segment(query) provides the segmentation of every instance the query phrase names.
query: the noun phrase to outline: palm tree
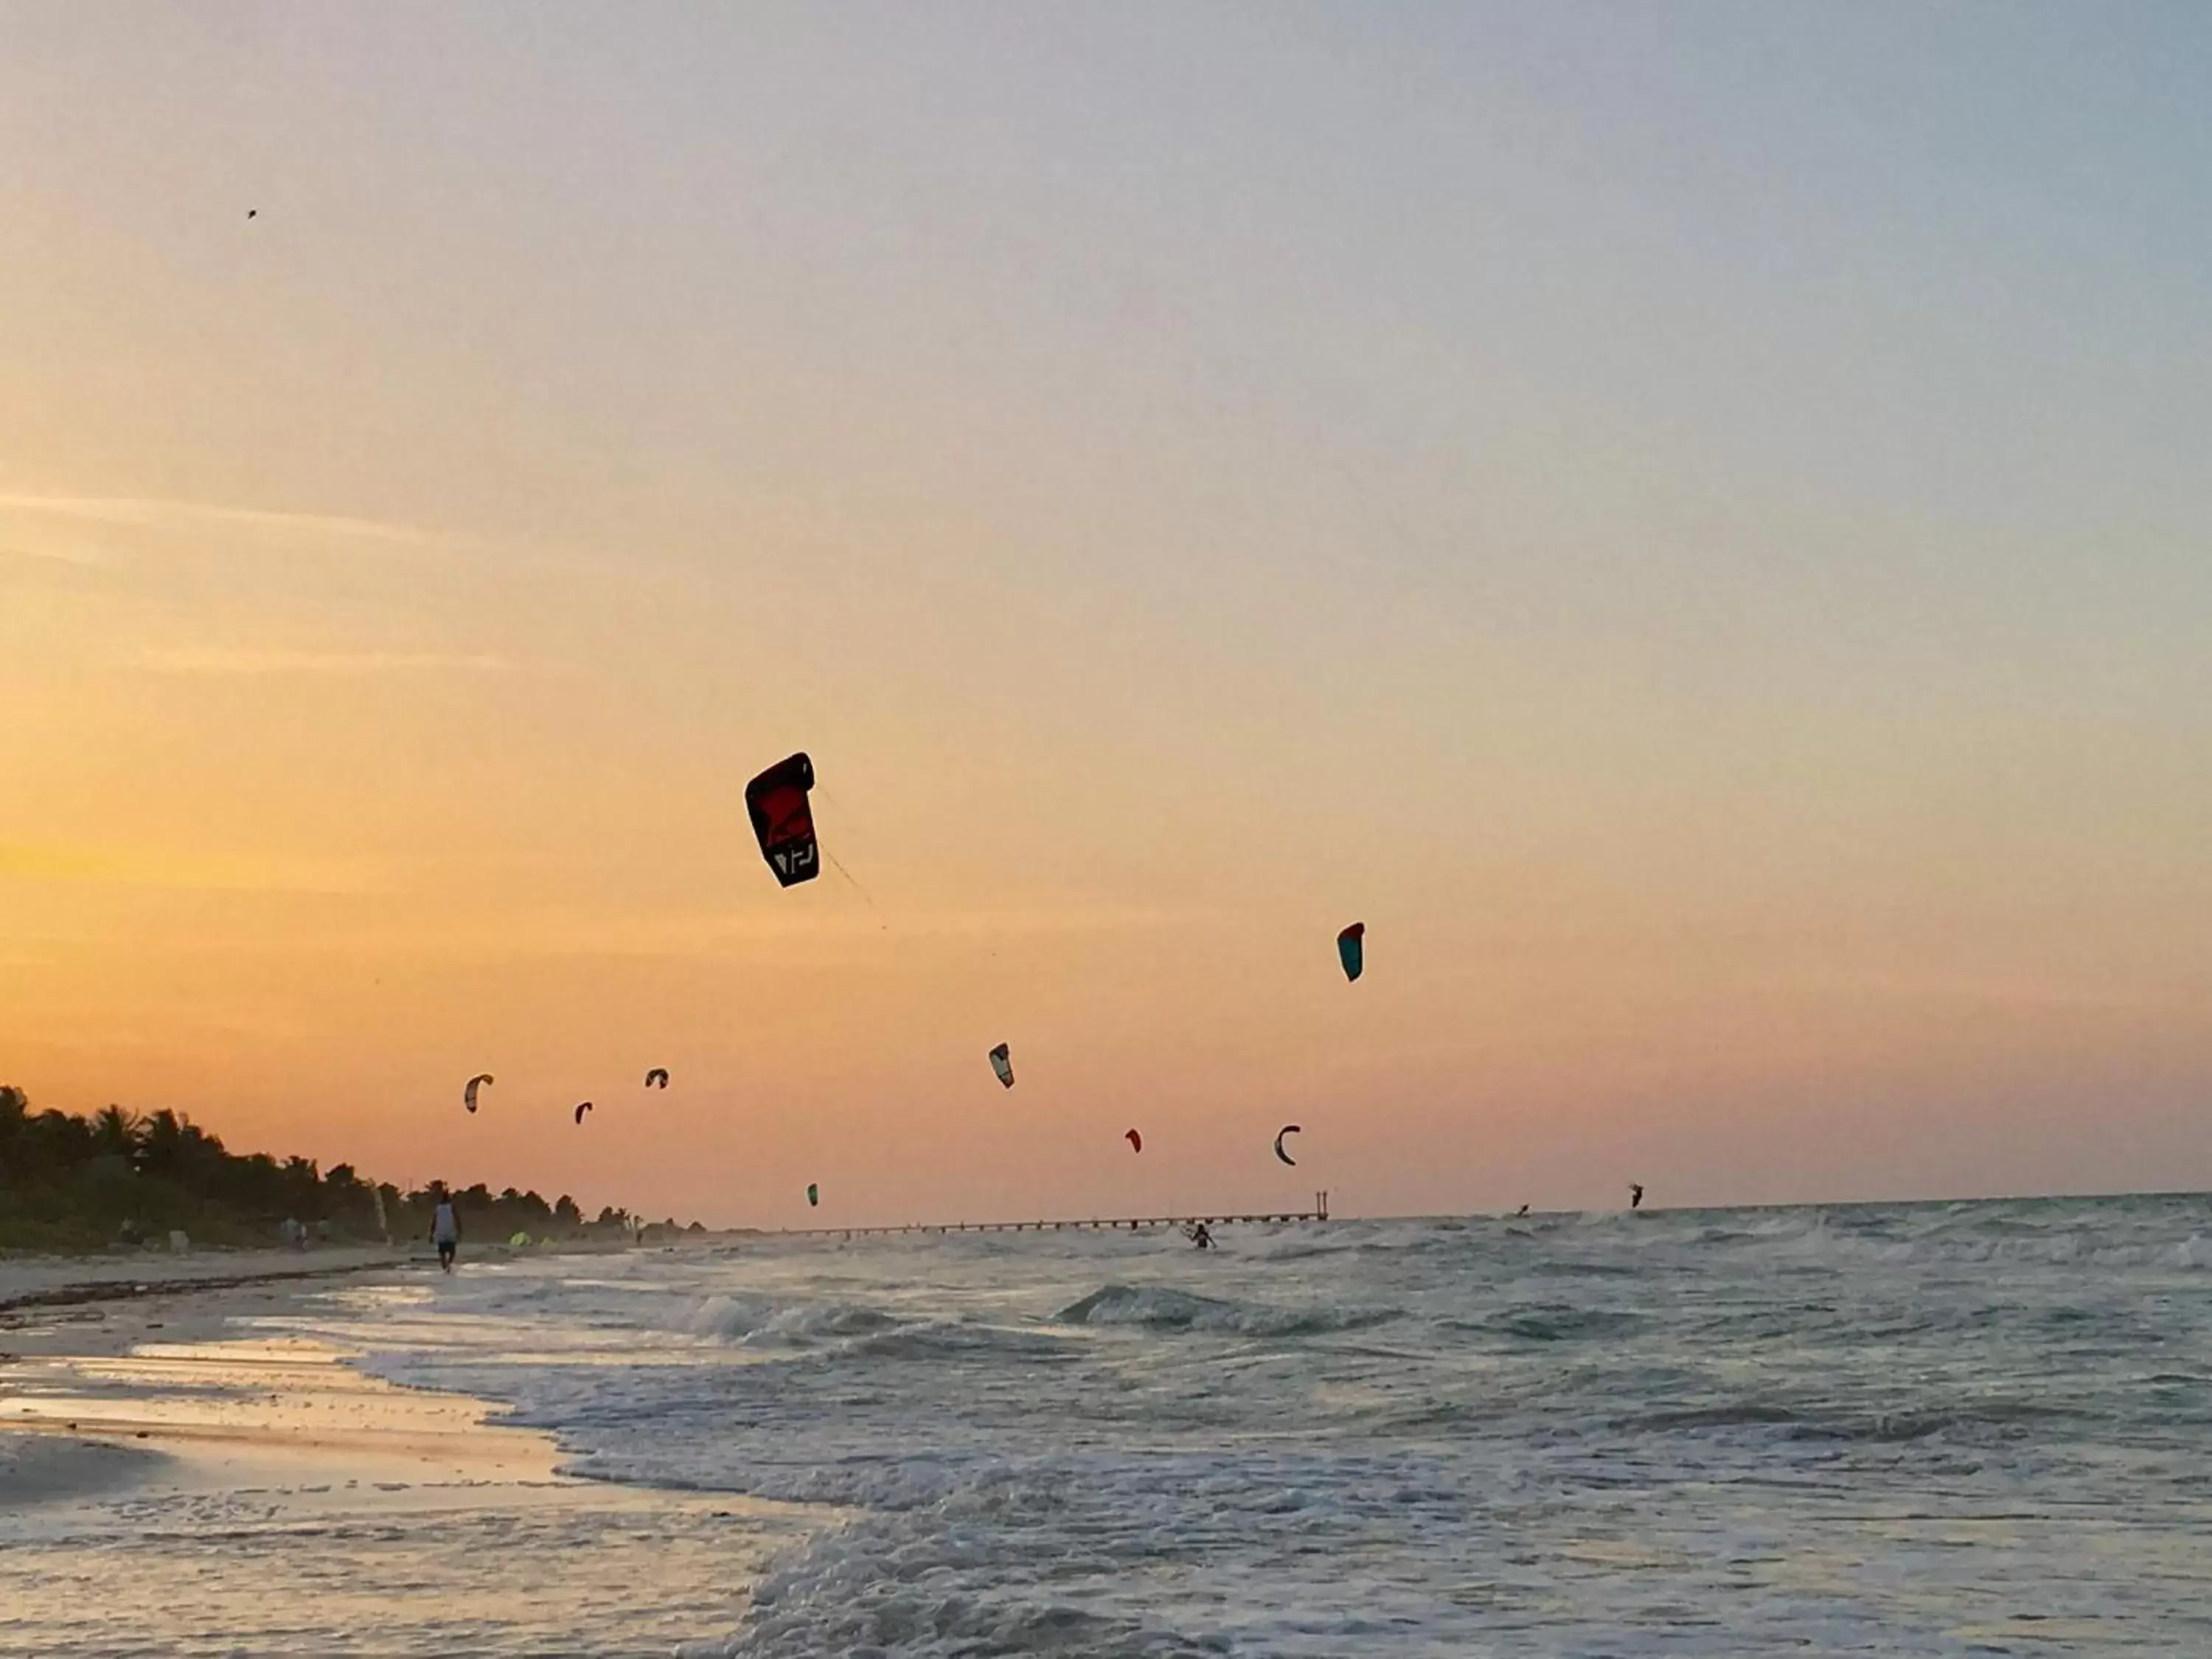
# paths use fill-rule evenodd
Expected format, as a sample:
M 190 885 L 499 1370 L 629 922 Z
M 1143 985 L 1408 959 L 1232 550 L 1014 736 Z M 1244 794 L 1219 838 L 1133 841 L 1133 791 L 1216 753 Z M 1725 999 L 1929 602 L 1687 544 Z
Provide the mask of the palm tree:
M 28 1117 L 28 1100 L 23 1091 L 13 1085 L 0 1085 L 0 1140 L 13 1139 Z
M 185 1123 L 172 1109 L 163 1108 L 155 1111 L 144 1123 L 142 1133 L 143 1162 L 152 1172 L 166 1174 L 173 1172 L 179 1162 L 179 1152 Z
M 95 1115 L 93 1121 L 95 1141 L 100 1153 L 131 1158 L 139 1149 L 144 1135 L 144 1122 L 139 1116 L 115 1104 L 110 1104 Z

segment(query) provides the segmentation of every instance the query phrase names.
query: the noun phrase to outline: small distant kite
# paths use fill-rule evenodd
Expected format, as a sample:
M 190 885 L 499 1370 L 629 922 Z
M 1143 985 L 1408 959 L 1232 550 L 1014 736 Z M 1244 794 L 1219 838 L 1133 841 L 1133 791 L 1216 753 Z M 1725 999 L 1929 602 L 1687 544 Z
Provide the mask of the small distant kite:
M 1141 1152 L 1143 1142 L 1139 1132 L 1133 1127 L 1125 1132 L 1124 1139 L 1127 1140 L 1134 1152 Z
M 258 215 L 258 210 L 249 209 L 246 216 L 249 220 L 254 219 Z
M 747 784 L 744 793 L 750 819 L 762 853 L 783 888 L 815 878 L 819 874 L 819 856 L 808 795 L 816 781 L 810 757 L 801 750 L 762 772 Z
M 493 1084 L 495 1080 L 492 1074 L 483 1073 L 470 1079 L 465 1086 L 464 1099 L 466 1110 L 471 1114 L 477 1113 L 478 1107 L 478 1091 L 480 1085 Z
M 806 1188 L 807 1202 L 811 1207 L 818 1206 L 818 1184 L 810 1182 Z
M 646 1073 L 644 1087 L 656 1087 L 665 1090 L 669 1084 L 669 1073 L 665 1067 L 653 1067 Z
M 593 1109 L 593 1103 L 587 1100 L 579 1103 L 574 1109 L 574 1121 L 577 1126 L 581 1126 L 586 1115 Z
M 1336 939 L 1340 963 L 1348 981 L 1357 981 L 1361 975 L 1364 967 L 1364 936 L 1365 929 L 1364 922 L 1354 922 L 1342 930 Z
M 1284 1140 L 1285 1136 L 1302 1133 L 1300 1126 L 1290 1123 L 1279 1130 L 1273 1144 L 1275 1156 L 1285 1165 L 1296 1167 L 1296 1160 L 1291 1157 L 1285 1148 Z
M 1005 1087 L 1011 1089 L 1015 1081 L 1011 1064 L 1009 1045 L 1002 1042 L 989 1051 L 988 1060 L 998 1079 Z

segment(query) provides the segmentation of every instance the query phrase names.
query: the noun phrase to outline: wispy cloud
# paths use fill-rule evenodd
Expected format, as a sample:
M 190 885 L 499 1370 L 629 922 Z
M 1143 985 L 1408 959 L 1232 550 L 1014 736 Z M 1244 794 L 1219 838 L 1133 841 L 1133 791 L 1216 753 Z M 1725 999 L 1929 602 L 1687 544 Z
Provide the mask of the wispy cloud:
M 1200 914 L 1146 907 L 1043 899 L 1032 908 L 981 909 L 895 905 L 890 910 L 850 907 L 798 916 L 763 910 L 734 915 L 715 915 L 544 919 L 533 941 L 545 948 L 616 955 L 713 956 L 746 950 L 756 943 L 803 939 L 867 938 L 884 933 L 902 937 L 969 937 L 994 940 L 1015 936 L 1148 932 L 1199 925 L 1211 919 Z
M 0 492 L 0 512 L 11 511 L 105 525 L 161 531 L 210 527 L 230 528 L 271 537 L 338 538 L 413 549 L 461 549 L 489 547 L 491 543 L 463 533 L 344 515 L 289 512 L 157 498 L 76 496 Z
M 184 647 L 150 651 L 126 661 L 125 667 L 160 674 L 198 676 L 284 676 L 359 677 L 396 672 L 471 672 L 510 671 L 511 660 L 493 653 L 353 652 L 210 647 Z
M 189 938 L 162 943 L 194 953 L 391 953 L 451 960 L 646 959 L 713 962 L 807 961 L 817 965 L 876 957 L 879 951 L 959 935 L 980 940 L 1016 936 L 1123 934 L 1167 931 L 1204 925 L 1204 915 L 1105 906 L 1027 911 L 870 911 L 856 905 L 841 911 L 813 911 L 802 919 L 763 912 L 742 916 L 647 915 L 517 909 L 458 919 L 418 896 L 401 912 L 388 905 L 355 913 L 340 923 L 322 918 L 310 935 L 225 930 L 221 924 L 197 925 Z M 294 866 L 294 880 L 279 884 L 265 866 L 202 869 L 200 884 L 307 892 L 396 893 L 403 889 L 377 883 L 378 871 L 360 866 L 356 885 L 339 887 L 345 868 Z M 157 882 L 147 872 L 129 877 L 106 869 L 78 878 L 125 880 L 138 885 L 185 885 L 173 871 Z M 7 872 L 9 849 L 0 847 L 0 875 Z M 153 948 L 142 933 L 137 948 Z
M 0 529 L 17 548 L 46 550 L 55 525 L 78 526 L 77 547 L 50 556 L 128 567 L 154 545 L 165 541 L 189 554 L 310 555 L 337 558 L 357 554 L 441 558 L 452 556 L 592 575 L 615 574 L 631 587 L 643 581 L 684 580 L 683 568 L 640 559 L 631 547 L 611 552 L 577 544 L 479 533 L 343 514 L 297 512 L 166 498 L 49 495 L 0 489 Z
M 0 844 L 0 877 L 42 881 L 72 881 L 191 890 L 282 892 L 334 895 L 387 892 L 392 890 L 385 871 L 362 860 L 213 854 L 158 848 Z
M 65 547 L 52 545 L 33 546 L 0 543 L 0 560 L 15 559 L 84 568 L 97 568 L 107 566 L 112 561 L 95 550 L 73 545 Z

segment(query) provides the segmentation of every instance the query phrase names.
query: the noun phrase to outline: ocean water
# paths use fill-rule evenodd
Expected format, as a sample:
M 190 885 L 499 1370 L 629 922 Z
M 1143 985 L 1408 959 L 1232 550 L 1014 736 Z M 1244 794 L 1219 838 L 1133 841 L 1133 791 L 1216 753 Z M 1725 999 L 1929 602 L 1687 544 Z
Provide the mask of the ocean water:
M 1381 1222 L 1226 1230 L 1211 1254 L 1170 1236 L 1079 1232 L 749 1241 L 708 1249 L 472 1265 L 454 1279 L 340 1299 L 344 1333 L 391 1378 L 490 1397 L 560 1437 L 578 1471 L 605 1480 L 820 1502 L 839 1510 L 780 1557 L 748 1608 L 684 1650 L 737 1656 L 2212 1654 L 2212 1200 L 2169 1198 Z

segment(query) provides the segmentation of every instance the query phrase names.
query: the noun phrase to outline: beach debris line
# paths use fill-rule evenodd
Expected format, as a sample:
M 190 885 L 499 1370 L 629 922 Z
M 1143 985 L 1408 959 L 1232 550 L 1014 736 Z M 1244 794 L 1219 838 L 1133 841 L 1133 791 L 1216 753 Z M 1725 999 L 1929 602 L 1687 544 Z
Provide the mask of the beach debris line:
M 648 1070 L 645 1076 L 644 1087 L 666 1090 L 671 1075 L 665 1067 L 654 1067 Z
M 1295 1123 L 1286 1125 L 1279 1130 L 1273 1142 L 1274 1155 L 1285 1164 L 1296 1168 L 1296 1160 L 1290 1156 L 1284 1145 L 1285 1136 L 1303 1133 L 1300 1126 Z
M 1356 921 L 1340 931 L 1337 938 L 1337 946 L 1340 964 L 1348 981 L 1357 981 L 1364 970 L 1364 938 L 1366 924 Z
M 1015 1081 L 1011 1063 L 1009 1045 L 1002 1042 L 991 1049 L 988 1055 L 989 1061 L 1000 1082 L 1006 1088 L 1011 1089 Z
M 763 771 L 746 785 L 744 797 L 750 819 L 763 855 L 783 888 L 813 879 L 820 874 L 819 854 L 808 796 L 816 781 L 811 757 L 800 750 Z
M 494 1084 L 495 1080 L 492 1074 L 486 1073 L 471 1077 L 465 1084 L 464 1092 L 464 1106 L 469 1113 L 475 1114 L 478 1109 L 478 1091 L 481 1085 Z

